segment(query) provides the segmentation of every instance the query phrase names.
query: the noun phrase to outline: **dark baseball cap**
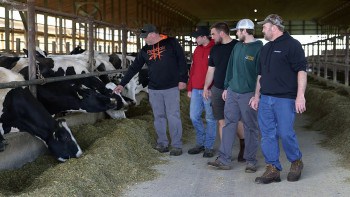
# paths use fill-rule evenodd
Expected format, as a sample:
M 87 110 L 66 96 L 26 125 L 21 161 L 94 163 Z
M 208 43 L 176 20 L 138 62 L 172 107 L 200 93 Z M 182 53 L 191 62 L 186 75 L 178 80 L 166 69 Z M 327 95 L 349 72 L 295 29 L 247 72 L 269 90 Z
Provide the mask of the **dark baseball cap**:
M 141 38 L 146 38 L 149 33 L 153 32 L 157 32 L 157 28 L 152 24 L 145 24 L 141 30 L 141 32 L 139 36 Z
M 209 36 L 210 34 L 209 28 L 205 26 L 199 26 L 195 29 L 197 30 L 191 34 L 192 37 L 197 38 L 199 36 Z

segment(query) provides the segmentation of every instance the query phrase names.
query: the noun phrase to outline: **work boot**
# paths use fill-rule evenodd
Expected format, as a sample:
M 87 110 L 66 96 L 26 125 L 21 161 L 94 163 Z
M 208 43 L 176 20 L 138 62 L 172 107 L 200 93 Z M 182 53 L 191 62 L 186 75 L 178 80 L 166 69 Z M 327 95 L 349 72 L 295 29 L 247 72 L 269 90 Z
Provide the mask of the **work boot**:
M 155 147 L 153 148 L 161 153 L 169 152 L 169 148 L 166 146 L 164 146 L 159 144 Z
M 197 145 L 196 146 L 188 150 L 188 154 L 198 154 L 206 149 L 203 147 L 205 146 Z
M 297 160 L 293 162 L 292 163 L 290 168 L 290 172 L 288 173 L 287 180 L 291 182 L 298 181 L 301 175 L 301 172 L 303 168 L 303 164 L 302 160 Z
M 217 157 L 215 161 L 211 161 L 207 163 L 209 166 L 215 167 L 222 170 L 229 170 L 233 168 L 229 165 L 226 165 L 221 162 L 220 162 L 218 158 Z
M 281 181 L 280 177 L 280 173 L 279 170 L 272 165 L 270 164 L 269 163 L 266 167 L 266 171 L 264 173 L 261 177 L 257 177 L 255 180 L 256 183 L 261 184 L 268 184 L 274 182 L 279 182 Z
M 257 165 L 256 164 L 248 163 L 247 164 L 245 170 L 246 173 L 255 173 L 257 170 Z
M 203 157 L 208 158 L 210 158 L 214 156 L 214 150 L 213 149 L 205 148 L 203 155 Z
M 182 149 L 181 148 L 177 148 L 173 147 L 170 152 L 170 155 L 173 156 L 178 156 L 182 154 Z
M 244 156 L 244 154 L 245 144 L 244 139 L 240 139 L 240 149 L 237 159 L 238 162 L 243 162 L 241 163 L 245 162 L 246 162 L 246 161 L 243 156 Z

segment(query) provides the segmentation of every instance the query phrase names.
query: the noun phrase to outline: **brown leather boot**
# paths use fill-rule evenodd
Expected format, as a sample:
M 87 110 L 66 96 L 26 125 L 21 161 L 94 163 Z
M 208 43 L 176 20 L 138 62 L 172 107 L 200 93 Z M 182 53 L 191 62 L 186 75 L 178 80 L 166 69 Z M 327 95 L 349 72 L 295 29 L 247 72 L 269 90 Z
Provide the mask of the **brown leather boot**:
M 266 166 L 266 170 L 262 176 L 256 178 L 255 181 L 256 183 L 261 184 L 268 184 L 274 182 L 279 182 L 281 181 L 280 176 L 280 172 L 273 165 L 269 164 Z
M 297 181 L 300 179 L 301 174 L 303 167 L 303 163 L 301 159 L 299 160 L 295 160 L 297 161 L 292 162 L 290 170 L 289 174 L 288 172 L 287 180 L 292 182 Z

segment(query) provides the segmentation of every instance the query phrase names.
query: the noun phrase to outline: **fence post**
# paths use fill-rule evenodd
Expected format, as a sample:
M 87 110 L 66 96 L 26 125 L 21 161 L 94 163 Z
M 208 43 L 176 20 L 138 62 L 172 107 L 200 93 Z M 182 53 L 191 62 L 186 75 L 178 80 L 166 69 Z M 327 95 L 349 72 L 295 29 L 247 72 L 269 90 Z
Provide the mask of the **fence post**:
M 324 65 L 325 63 L 324 68 L 324 78 L 327 79 L 328 79 L 328 53 L 327 48 L 328 40 L 328 36 L 327 34 L 327 39 L 325 41 L 325 56 Z
M 345 72 L 344 70 L 345 76 L 345 85 L 348 86 L 349 86 L 349 32 L 347 32 L 345 36 L 346 38 L 346 44 L 345 59 L 345 70 L 344 68 Z
M 317 77 L 320 77 L 320 69 L 321 65 L 319 64 L 321 64 L 320 59 L 320 54 L 321 56 L 320 49 L 320 41 L 317 41 L 317 57 L 318 55 L 317 62 Z
M 36 32 L 35 27 L 35 0 L 27 0 L 27 12 L 28 32 L 28 55 L 29 71 L 28 69 L 29 80 L 37 79 L 36 78 L 36 60 L 35 53 L 36 55 L 35 44 L 35 36 Z M 36 85 L 30 85 L 29 88 L 31 92 L 36 99 L 37 96 L 37 90 Z
M 66 54 L 70 54 L 70 42 L 66 42 L 66 48 L 65 46 L 66 50 Z
M 126 65 L 126 61 L 127 45 L 127 34 L 128 30 L 126 29 L 125 24 L 122 29 L 122 68 L 126 68 L 127 67 Z
M 16 38 L 16 53 L 19 54 L 20 54 L 21 50 L 21 42 L 20 38 Z
M 54 41 L 52 41 L 52 53 L 55 54 L 56 54 L 56 42 Z
M 337 42 L 337 37 L 334 37 L 333 46 L 333 63 L 334 63 L 332 67 L 333 67 L 333 82 L 335 82 L 336 84 L 337 80 L 337 65 L 335 64 L 337 60 L 337 48 L 336 50 Z

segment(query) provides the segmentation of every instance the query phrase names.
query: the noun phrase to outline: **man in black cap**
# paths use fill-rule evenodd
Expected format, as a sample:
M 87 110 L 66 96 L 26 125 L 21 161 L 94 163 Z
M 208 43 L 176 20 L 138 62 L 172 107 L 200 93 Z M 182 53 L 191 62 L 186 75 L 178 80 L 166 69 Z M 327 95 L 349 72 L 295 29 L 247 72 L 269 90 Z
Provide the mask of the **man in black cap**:
M 210 33 L 208 28 L 204 26 L 198 26 L 196 31 L 192 33 L 192 37 L 196 38 L 197 46 L 193 54 L 193 59 L 190 71 L 190 75 L 187 88 L 188 96 L 191 100 L 190 107 L 190 118 L 195 129 L 196 133 L 196 145 L 187 152 L 190 154 L 197 154 L 204 151 L 203 157 L 213 157 L 214 155 L 213 148 L 216 136 L 216 120 L 214 119 L 212 107 L 211 98 L 206 99 L 202 96 L 206 75 L 208 68 L 208 59 L 211 48 L 215 45 L 214 41 L 210 39 L 209 35 Z M 202 113 L 205 109 L 206 129 L 202 120 Z
M 167 122 L 169 125 L 169 131 L 171 139 L 171 144 L 172 148 L 169 155 L 177 156 L 182 154 L 182 123 L 180 117 L 180 97 L 179 90 L 185 89 L 188 78 L 188 73 L 184 53 L 182 48 L 176 39 L 160 34 L 155 26 L 151 24 L 146 24 L 141 31 L 140 38 L 144 38 L 146 44 L 140 51 L 119 85 L 115 88 L 114 92 L 119 93 L 123 90 L 123 88 L 131 79 L 135 74 L 139 72 L 145 63 L 146 63 L 149 69 L 148 76 L 149 74 L 149 99 L 152 109 L 154 117 L 154 125 L 158 137 L 155 149 L 162 153 L 169 151 L 169 141 L 166 134 L 167 126 Z

